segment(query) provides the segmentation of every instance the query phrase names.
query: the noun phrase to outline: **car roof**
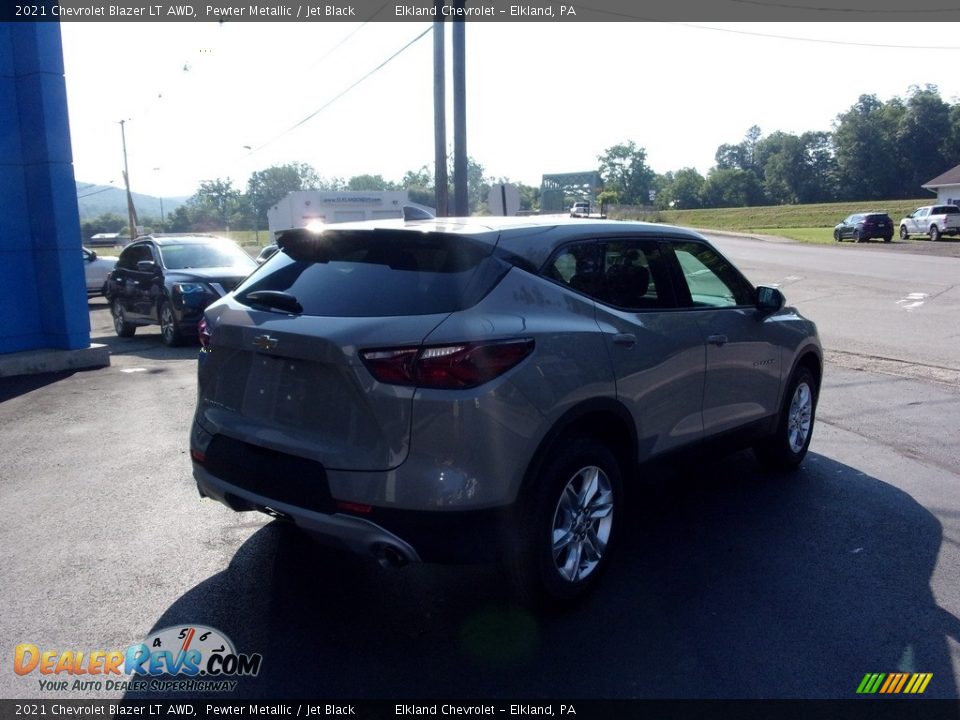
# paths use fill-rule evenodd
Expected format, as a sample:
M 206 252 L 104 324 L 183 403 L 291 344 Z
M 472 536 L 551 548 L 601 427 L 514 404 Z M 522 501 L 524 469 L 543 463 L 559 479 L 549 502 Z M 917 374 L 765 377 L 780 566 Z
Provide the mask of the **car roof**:
M 330 225 L 324 228 L 324 232 L 379 231 L 455 234 L 469 237 L 474 240 L 494 245 L 539 267 L 546 261 L 557 247 L 572 241 L 596 238 L 636 238 L 671 237 L 706 242 L 704 238 L 692 230 L 664 224 L 612 220 L 572 218 L 565 215 L 546 216 L 492 216 L 435 218 L 427 220 L 406 221 L 399 219 L 390 219 Z
M 157 233 L 138 237 L 136 241 L 152 240 L 159 245 L 166 245 L 207 242 L 234 242 L 228 238 L 206 233 Z

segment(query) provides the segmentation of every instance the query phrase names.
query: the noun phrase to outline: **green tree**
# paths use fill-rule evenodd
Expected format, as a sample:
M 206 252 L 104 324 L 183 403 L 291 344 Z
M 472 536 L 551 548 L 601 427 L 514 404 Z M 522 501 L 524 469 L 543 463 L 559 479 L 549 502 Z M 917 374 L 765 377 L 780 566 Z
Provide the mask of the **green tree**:
M 615 191 L 619 194 L 621 203 L 633 205 L 646 205 L 650 203 L 650 191 L 654 187 L 655 173 L 646 165 L 646 152 L 644 148 L 638 147 L 632 140 L 625 143 L 617 144 L 606 149 L 603 155 L 598 156 L 600 173 L 606 189 Z
M 837 166 L 839 194 L 841 200 L 865 200 L 884 199 L 901 196 L 896 159 L 902 155 L 895 142 L 894 133 L 904 110 L 903 104 L 898 100 L 885 105 L 874 95 L 861 95 L 857 102 L 847 111 L 838 115 L 833 136 Z
M 943 141 L 943 150 L 945 157 L 950 158 L 954 164 L 960 162 L 960 104 L 955 104 L 950 108 L 949 117 L 949 130 Z
M 80 223 L 82 244 L 86 244 L 93 235 L 101 233 L 122 233 L 127 234 L 128 224 L 128 219 L 117 214 L 113 213 L 103 213 L 92 219 Z
M 913 85 L 909 90 L 905 108 L 896 131 L 895 142 L 900 154 L 899 161 L 901 184 L 898 196 L 907 198 L 917 196 L 923 183 L 956 165 L 959 157 L 947 153 L 951 131 L 951 108 L 941 98 L 935 85 L 927 85 L 922 88 Z
M 225 179 L 220 178 L 201 182 L 200 187 L 192 199 L 198 211 L 211 210 L 219 223 L 218 229 L 227 229 L 229 225 L 229 218 L 237 209 L 241 193 L 233 187 L 232 182 L 229 177 Z
M 375 175 L 366 174 L 351 177 L 347 182 L 346 189 L 352 191 L 387 191 L 399 189 L 395 183 L 386 180 L 379 174 Z
M 658 208 L 694 209 L 702 207 L 705 178 L 694 168 L 684 168 L 674 173 L 670 172 L 661 177 L 661 185 L 657 197 Z
M 705 207 L 743 207 L 761 204 L 764 198 L 763 190 L 757 177 L 752 171 L 741 169 L 730 169 L 714 168 L 709 173 L 704 184 L 703 193 L 703 202 Z
M 404 175 L 399 184 L 400 188 L 407 191 L 409 199 L 413 202 L 431 207 L 436 205 L 436 196 L 433 175 L 428 166 L 424 165 L 417 170 L 408 170 Z

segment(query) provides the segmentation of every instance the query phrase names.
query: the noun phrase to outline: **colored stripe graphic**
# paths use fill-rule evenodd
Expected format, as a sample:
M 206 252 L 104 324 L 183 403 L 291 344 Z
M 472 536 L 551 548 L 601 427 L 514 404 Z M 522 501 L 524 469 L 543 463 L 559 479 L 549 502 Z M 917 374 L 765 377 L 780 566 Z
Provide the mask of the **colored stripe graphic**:
M 867 673 L 862 680 L 860 685 L 857 690 L 857 694 L 872 694 L 876 692 L 886 675 L 878 673 Z
M 923 694 L 933 677 L 932 673 L 866 673 L 856 690 L 857 694 Z

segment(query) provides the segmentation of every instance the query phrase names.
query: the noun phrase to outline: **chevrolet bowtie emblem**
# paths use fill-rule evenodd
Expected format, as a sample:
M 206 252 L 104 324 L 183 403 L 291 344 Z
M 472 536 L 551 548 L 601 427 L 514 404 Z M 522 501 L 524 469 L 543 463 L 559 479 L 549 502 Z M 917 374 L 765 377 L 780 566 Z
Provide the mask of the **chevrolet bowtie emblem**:
M 259 335 L 254 338 L 253 344 L 257 349 L 264 350 L 270 350 L 275 349 L 278 343 L 278 340 L 268 335 Z

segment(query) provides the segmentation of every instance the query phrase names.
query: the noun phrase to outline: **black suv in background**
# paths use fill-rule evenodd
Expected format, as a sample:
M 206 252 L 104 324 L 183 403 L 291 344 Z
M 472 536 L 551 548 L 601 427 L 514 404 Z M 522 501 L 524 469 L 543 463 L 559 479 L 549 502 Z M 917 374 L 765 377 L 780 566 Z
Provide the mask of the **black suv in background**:
M 197 336 L 197 326 L 207 306 L 232 290 L 258 266 L 233 240 L 205 234 L 154 234 L 140 237 L 123 250 L 112 273 L 107 277 L 106 296 L 110 302 L 116 334 L 121 337 L 131 337 L 139 326 L 160 324 L 163 343 L 173 347 Z
M 886 242 L 891 242 L 893 235 L 893 222 L 889 215 L 884 213 L 857 213 L 849 216 L 835 226 L 833 236 L 838 243 L 845 238 L 850 238 L 859 243 L 871 239 L 882 239 Z

